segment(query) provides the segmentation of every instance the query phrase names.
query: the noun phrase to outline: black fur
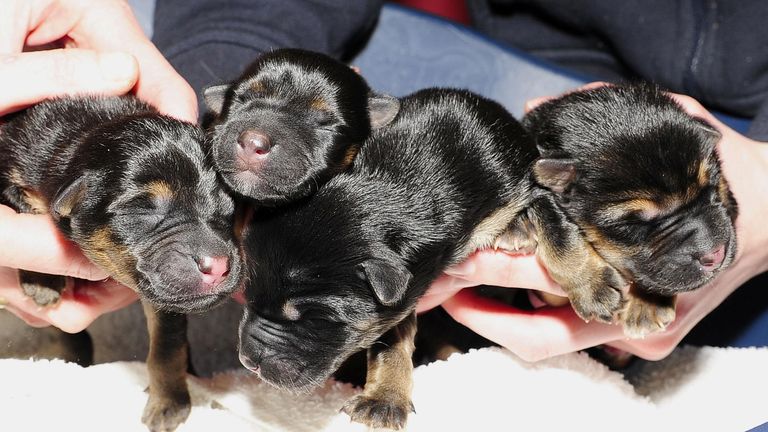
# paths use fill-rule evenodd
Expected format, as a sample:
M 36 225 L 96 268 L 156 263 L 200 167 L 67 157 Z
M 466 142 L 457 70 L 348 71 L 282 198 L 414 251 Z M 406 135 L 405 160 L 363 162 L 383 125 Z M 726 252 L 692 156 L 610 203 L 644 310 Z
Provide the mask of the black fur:
M 258 213 L 244 231 L 244 252 L 248 261 L 247 308 L 240 332 L 242 362 L 259 372 L 264 379 L 278 386 L 300 391 L 321 383 L 351 354 L 370 345 L 413 311 L 416 301 L 443 269 L 464 257 L 475 226 L 493 212 L 513 201 L 522 211 L 532 198 L 531 165 L 538 153 L 520 125 L 500 105 L 465 91 L 442 89 L 423 90 L 401 100 L 401 111 L 389 126 L 376 130 L 361 150 L 350 170 L 334 177 L 312 197 L 275 211 Z
M 3 203 L 25 213 L 48 213 L 65 236 L 79 245 L 86 256 L 121 282 L 137 291 L 145 302 L 145 312 L 150 323 L 149 388 L 150 397 L 142 420 L 153 430 L 173 430 L 189 414 L 190 402 L 185 380 L 187 360 L 186 318 L 182 313 L 206 310 L 224 299 L 240 286 L 241 262 L 233 231 L 233 201 L 220 184 L 215 171 L 203 150 L 204 135 L 198 127 L 159 114 L 147 105 L 131 97 L 81 97 L 47 101 L 12 116 L 0 128 L 0 150 L 5 156 L 0 162 L 0 196 Z M 20 284 L 27 290 L 31 283 L 44 285 L 62 278 L 20 271 Z M 213 274 L 210 265 L 215 257 L 219 265 Z M 53 292 L 52 287 L 36 286 L 39 290 Z
M 395 116 L 398 107 L 396 98 L 373 93 L 362 77 L 345 64 L 323 54 L 295 49 L 282 49 L 264 54 L 251 64 L 234 83 L 210 87 L 205 90 L 205 101 L 215 118 L 211 129 L 213 156 L 217 167 L 228 186 L 239 195 L 249 198 L 259 205 L 279 205 L 307 196 L 334 174 L 347 168 L 361 144 L 370 134 L 372 129 L 386 124 Z
M 687 114 L 676 102 L 658 88 L 647 84 L 627 84 L 576 92 L 542 104 L 524 118 L 523 123 L 531 132 L 542 155 L 536 167 L 539 181 L 554 191 L 557 202 L 572 221 L 582 227 L 597 252 L 641 291 L 666 296 L 695 289 L 711 280 L 731 263 L 736 251 L 736 238 L 733 223 L 737 213 L 737 206 L 722 175 L 715 145 L 721 136 L 712 126 Z M 703 270 L 700 258 L 719 246 L 725 246 L 723 262 L 714 269 Z M 617 211 L 625 203 L 639 199 L 652 203 L 648 211 Z M 706 166 L 707 177 L 702 184 L 698 177 L 700 164 Z

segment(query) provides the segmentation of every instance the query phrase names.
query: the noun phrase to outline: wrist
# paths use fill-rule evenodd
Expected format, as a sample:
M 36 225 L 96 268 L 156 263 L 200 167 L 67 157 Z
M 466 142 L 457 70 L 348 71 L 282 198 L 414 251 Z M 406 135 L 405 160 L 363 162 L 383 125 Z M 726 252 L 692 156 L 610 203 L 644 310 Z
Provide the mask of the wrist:
M 732 131 L 726 131 L 719 146 L 719 151 L 725 177 L 736 200 L 739 212 L 735 222 L 737 237 L 737 253 L 734 265 L 739 267 L 745 280 L 768 270 L 768 231 L 764 227 L 768 213 L 768 195 L 763 193 L 768 187 L 768 145 L 748 139 Z

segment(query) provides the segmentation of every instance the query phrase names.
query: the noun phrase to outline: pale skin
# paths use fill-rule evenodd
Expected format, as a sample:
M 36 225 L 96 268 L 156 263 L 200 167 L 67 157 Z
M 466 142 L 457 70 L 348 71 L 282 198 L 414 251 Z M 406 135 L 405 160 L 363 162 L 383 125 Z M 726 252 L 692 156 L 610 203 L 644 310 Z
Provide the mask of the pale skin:
M 163 57 L 143 33 L 127 3 L 120 0 L 5 0 L 0 18 L 0 115 L 11 113 L 48 98 L 77 94 L 119 95 L 131 92 L 157 107 L 161 112 L 186 121 L 195 122 L 197 118 L 197 104 L 194 91 Z M 76 332 L 85 328 L 100 315 L 123 307 L 136 300 L 136 294 L 131 290 L 107 278 L 107 274 L 88 261 L 76 247 L 59 234 L 49 216 L 17 214 L 10 208 L 0 205 L 0 307 L 7 309 L 31 325 L 39 327 L 52 325 L 69 332 Z M 18 283 L 17 269 L 80 277 L 73 290 L 65 291 L 60 302 L 52 307 L 41 308 L 24 295 Z
M 740 286 L 754 276 L 768 270 L 768 231 L 763 228 L 765 216 L 768 212 L 768 200 L 763 191 L 768 189 L 768 146 L 743 136 L 720 122 L 693 98 L 674 94 L 674 98 L 691 114 L 707 120 L 721 132 L 722 137 L 717 147 L 726 177 L 739 206 L 739 215 L 736 221 L 738 248 L 736 258 L 732 265 L 709 284 L 695 291 L 678 296 L 676 320 L 664 331 L 641 339 L 626 339 L 620 326 L 582 321 L 569 306 L 540 308 L 534 311 L 524 311 L 480 297 L 466 288 L 483 284 L 525 288 L 564 295 L 563 291 L 550 278 L 534 256 L 512 256 L 502 252 L 480 251 L 441 276 L 419 303 L 418 310 L 424 311 L 441 304 L 454 319 L 481 335 L 505 347 L 523 359 L 535 361 L 604 344 L 626 351 L 649 360 L 656 360 L 666 357 L 692 328 Z M 527 101 L 526 110 L 531 109 L 548 98 Z M 605 83 L 593 83 L 584 87 L 594 87 Z

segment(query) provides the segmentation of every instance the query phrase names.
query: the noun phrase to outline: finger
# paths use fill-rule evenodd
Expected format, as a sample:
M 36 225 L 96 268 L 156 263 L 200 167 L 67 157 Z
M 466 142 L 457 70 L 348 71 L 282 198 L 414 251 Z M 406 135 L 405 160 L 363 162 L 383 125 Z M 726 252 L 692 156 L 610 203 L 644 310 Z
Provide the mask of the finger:
M 105 278 L 109 275 L 92 263 L 85 257 L 77 246 L 64 238 L 48 216 L 24 214 L 18 214 L 8 207 L 0 206 L 0 266 L 52 274 L 66 275 L 89 280 L 100 280 Z
M 125 51 L 133 55 L 138 62 L 139 74 L 134 90 L 137 96 L 153 105 L 163 113 L 188 122 L 197 122 L 197 100 L 194 90 L 175 70 L 143 32 L 128 4 L 122 1 L 99 1 L 92 4 L 82 5 L 80 13 L 76 22 L 72 21 L 71 16 L 62 17 L 59 21 L 58 29 L 72 27 L 67 33 L 76 46 L 102 51 Z
M 527 100 L 524 104 L 524 112 L 527 113 L 531 111 L 543 103 L 556 98 L 552 96 L 545 96 L 543 97 L 539 97 Z
M 669 96 L 679 103 L 688 114 L 706 121 L 722 132 L 725 130 L 732 130 L 727 126 L 718 119 L 698 101 L 690 96 L 673 93 L 668 93 Z
M 43 309 L 43 316 L 53 325 L 66 332 L 75 333 L 87 328 L 95 319 L 102 315 L 124 307 L 137 300 L 137 294 L 132 290 L 111 280 L 105 282 L 88 282 L 78 285 L 72 290 L 65 291 L 58 305 Z
M 609 325 L 595 322 L 585 323 L 576 315 L 570 307 L 543 308 L 532 311 L 525 311 L 482 297 L 467 289 L 461 291 L 443 303 L 445 310 L 457 321 L 484 337 L 510 350 L 523 359 L 529 361 L 536 361 L 563 354 L 580 350 L 607 342 L 623 338 L 621 326 Z
M 12 313 L 28 325 L 35 328 L 42 328 L 47 327 L 51 325 L 50 323 L 34 315 L 30 314 L 11 305 L 2 307 Z
M 527 100 L 524 105 L 524 112 L 527 113 L 543 103 L 556 98 L 557 97 L 551 96 L 546 96 L 542 97 L 539 97 Z M 566 93 L 571 93 L 575 92 L 588 90 L 612 84 L 602 81 L 594 81 L 578 87 Z
M 431 309 L 439 305 L 452 296 L 461 289 L 478 285 L 477 283 L 464 279 L 451 276 L 447 274 L 443 274 L 432 284 L 428 290 L 419 300 L 417 304 L 417 313 L 421 313 Z
M 0 15 L 0 54 L 14 54 L 19 53 L 23 49 L 28 30 L 33 25 L 32 8 L 32 2 L 26 1 L 12 1 L 3 3 L 3 11 Z
M 544 291 L 563 296 L 565 295 L 561 287 L 550 278 L 546 270 L 535 255 L 512 255 L 504 252 L 491 250 L 483 250 L 475 253 L 460 264 L 444 271 L 449 275 L 471 281 L 476 285 L 490 285 L 506 287 L 514 287 L 534 289 Z
M 0 83 L 14 83 L 3 86 L 2 99 L 0 103 L 0 116 L 15 111 L 48 98 L 66 95 L 87 93 L 117 95 L 129 91 L 137 80 L 138 67 L 134 58 L 128 54 L 117 52 L 98 53 L 93 51 L 77 49 L 59 49 L 25 53 L 0 57 Z

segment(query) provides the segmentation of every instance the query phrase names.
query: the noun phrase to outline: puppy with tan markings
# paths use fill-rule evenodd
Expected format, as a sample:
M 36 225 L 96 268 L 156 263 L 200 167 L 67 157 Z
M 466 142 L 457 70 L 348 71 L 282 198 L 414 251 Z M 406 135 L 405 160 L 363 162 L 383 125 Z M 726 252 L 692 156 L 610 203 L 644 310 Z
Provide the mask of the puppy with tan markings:
M 0 128 L 0 148 L 5 156 L 0 162 L 0 196 L 3 203 L 21 212 L 50 214 L 58 228 L 70 239 L 81 247 L 86 256 L 117 280 L 138 292 L 143 300 L 150 336 L 150 352 L 147 360 L 150 378 L 149 397 L 142 419 L 151 430 L 172 430 L 186 419 L 191 407 L 185 379 L 187 367 L 186 313 L 202 311 L 220 302 L 240 286 L 241 265 L 240 254 L 233 237 L 233 201 L 223 188 L 203 149 L 204 134 L 198 127 L 158 114 L 154 109 L 132 97 L 83 97 L 47 101 L 9 117 Z M 63 277 L 20 271 L 20 286 L 42 306 L 54 304 L 68 284 Z
M 213 159 L 226 184 L 237 194 L 259 205 L 275 206 L 308 196 L 333 175 L 348 168 L 363 142 L 373 130 L 388 124 L 398 111 L 398 100 L 389 96 L 374 93 L 360 75 L 347 65 L 324 54 L 296 49 L 281 49 L 264 54 L 252 63 L 234 83 L 208 87 L 204 93 L 206 104 L 214 116 L 211 129 Z
M 737 205 L 721 172 L 715 145 L 721 135 L 705 121 L 692 117 L 657 87 L 645 84 L 602 87 L 574 93 L 543 103 L 524 117 L 524 124 L 531 133 L 542 156 L 533 168 L 536 181 L 553 192 L 558 205 L 580 229 L 599 257 L 619 272 L 629 285 L 626 304 L 610 312 L 618 314 L 628 336 L 639 337 L 665 328 L 675 318 L 674 295 L 702 287 L 731 263 L 736 252 L 736 238 L 733 224 L 737 214 Z M 577 312 L 588 319 L 578 305 L 574 305 Z
M 274 211 L 257 213 L 244 230 L 243 249 L 247 264 L 246 294 L 248 302 L 240 333 L 241 363 L 275 386 L 301 392 L 323 383 L 348 357 L 361 350 L 368 349 L 368 373 L 364 392 L 347 403 L 344 409 L 353 419 L 373 427 L 402 428 L 412 407 L 410 396 L 416 301 L 445 268 L 462 260 L 474 250 L 491 246 L 530 248 L 537 247 L 542 258 L 563 277 L 558 280 L 595 315 L 611 310 L 601 293 L 616 294 L 608 300 L 620 304 L 622 279 L 596 255 L 554 202 L 551 192 L 535 186 L 531 174 L 538 152 L 523 127 L 499 104 L 463 90 L 427 89 L 401 99 L 400 111 L 390 125 L 373 131 L 349 169 L 333 177 L 312 196 Z

